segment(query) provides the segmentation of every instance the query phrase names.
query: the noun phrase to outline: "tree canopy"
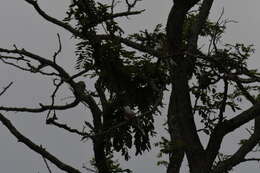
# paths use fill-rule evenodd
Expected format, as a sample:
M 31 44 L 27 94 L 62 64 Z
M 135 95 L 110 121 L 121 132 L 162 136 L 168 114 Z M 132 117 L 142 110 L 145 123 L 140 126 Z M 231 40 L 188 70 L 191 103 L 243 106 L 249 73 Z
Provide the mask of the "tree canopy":
M 136 10 L 141 0 L 125 1 L 112 0 L 106 3 L 93 0 L 72 0 L 63 20 L 59 20 L 47 14 L 35 0 L 25 0 L 42 17 L 47 21 L 62 28 L 70 33 L 73 41 L 77 42 L 75 46 L 75 55 L 73 67 L 77 69 L 78 73 L 72 75 L 56 61 L 62 48 L 59 34 L 59 48 L 50 59 L 16 46 L 12 49 L 0 48 L 0 60 L 5 64 L 26 72 L 39 74 L 43 76 L 52 78 L 54 87 L 49 104 L 44 104 L 39 101 L 39 107 L 26 107 L 0 106 L 0 120 L 7 129 L 21 142 L 63 171 L 71 173 L 78 173 L 83 172 L 72 165 L 66 164 L 59 158 L 25 136 L 5 117 L 5 112 L 16 112 L 41 113 L 46 112 L 46 124 L 54 126 L 70 133 L 80 135 L 82 140 L 90 139 L 93 145 L 93 158 L 92 163 L 94 170 L 87 168 L 83 171 L 92 171 L 100 173 L 131 172 L 130 168 L 124 169 L 115 161 L 114 154 L 119 151 L 127 162 L 130 158 L 130 150 L 134 149 L 136 155 L 141 155 L 153 147 L 151 137 L 157 135 L 154 125 L 154 116 L 162 114 L 162 110 L 167 113 L 167 121 L 165 125 L 170 138 L 163 137 L 157 144 L 161 149 L 161 154 L 169 155 L 169 160 L 158 162 L 167 166 L 167 173 L 179 173 L 185 155 L 191 173 L 220 173 L 227 172 L 240 163 L 248 161 L 259 161 L 260 158 L 247 158 L 248 153 L 253 152 L 259 147 L 260 135 L 260 115 L 259 90 L 260 75 L 256 69 L 250 69 L 246 63 L 254 51 L 253 46 L 241 43 L 225 44 L 221 42 L 226 26 L 231 21 L 223 19 L 222 13 L 217 21 L 210 21 L 209 16 L 214 0 L 173 0 L 173 4 L 167 20 L 167 26 L 159 24 L 151 31 L 145 30 L 132 34 L 125 33 L 117 19 L 122 18 L 137 17 L 145 10 Z M 219 152 L 224 137 L 252 120 L 255 122 L 248 139 L 240 139 L 239 149 L 231 155 Z M 90 110 L 92 122 L 87 120 L 83 122 L 85 128 L 81 130 L 59 121 L 58 111 L 68 110 L 79 105 L 80 103 Z M 57 94 L 65 84 L 69 87 L 74 98 L 70 103 L 60 104 L 57 100 Z M 201 134 L 207 135 L 208 140 L 206 146 L 202 145 Z M 171 93 L 167 104 L 162 103 L 166 93 Z M 248 101 L 253 105 L 242 111 L 243 104 Z M 0 96 L 4 94 L 14 83 L 11 83 L 1 91 Z M 94 82 L 94 89 L 89 87 L 88 82 Z

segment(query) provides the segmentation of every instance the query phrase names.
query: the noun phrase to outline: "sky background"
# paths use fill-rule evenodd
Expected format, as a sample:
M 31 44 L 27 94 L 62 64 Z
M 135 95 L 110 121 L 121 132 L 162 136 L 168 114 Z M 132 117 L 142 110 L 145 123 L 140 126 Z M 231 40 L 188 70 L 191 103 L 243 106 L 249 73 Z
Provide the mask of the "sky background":
M 57 49 L 58 43 L 56 34 L 59 33 L 62 41 L 62 52 L 58 58 L 58 63 L 71 73 L 76 73 L 73 68 L 75 59 L 74 52 L 75 41 L 72 40 L 70 34 L 62 29 L 46 21 L 39 16 L 30 5 L 22 0 L 3 0 L 0 9 L 0 20 L 1 24 L 0 33 L 0 47 L 5 48 L 12 48 L 13 43 L 20 48 L 24 48 L 45 57 L 51 57 Z M 79 169 L 81 168 L 83 163 L 88 161 L 92 154 L 92 149 L 90 141 L 82 142 L 78 136 L 72 135 L 65 132 L 54 127 L 45 125 L 45 114 L 11 113 L 4 113 L 17 127 L 24 134 L 34 141 L 35 143 L 43 145 L 44 147 L 66 163 L 70 164 Z M 258 50 L 260 50 L 260 40 L 259 36 L 260 26 L 260 22 L 258 9 L 260 4 L 258 0 L 245 1 L 243 0 L 216 0 L 211 13 L 211 18 L 216 20 L 224 7 L 225 12 L 224 17 L 238 22 L 229 25 L 225 35 L 223 43 L 228 43 L 241 42 L 255 45 L 256 51 L 250 62 L 250 67 L 259 69 L 260 63 Z M 0 105 L 29 106 L 38 106 L 39 102 L 48 103 L 53 88 L 51 80 L 40 76 L 22 72 L 0 63 L 0 88 L 5 87 L 9 82 L 14 81 L 14 85 L 10 88 L 6 94 L 0 97 Z M 41 157 L 27 148 L 24 144 L 18 143 L 16 139 L 10 134 L 6 128 L 0 125 L 0 164 L 1 172 L 39 173 L 44 173 L 48 172 Z M 120 21 L 127 33 L 132 33 L 146 28 L 151 31 L 157 23 L 161 23 L 165 25 L 170 8 L 172 4 L 172 0 L 144 0 L 139 5 L 139 9 L 147 9 L 143 14 L 130 20 L 125 19 Z M 135 173 L 141 172 L 146 173 L 154 172 L 159 173 L 165 173 L 165 168 L 156 166 L 158 150 L 154 149 L 150 153 L 146 153 L 140 157 L 134 157 L 128 162 L 122 162 L 123 166 L 133 169 Z M 87 119 L 91 116 L 82 105 L 77 108 L 59 113 L 60 121 L 67 122 L 72 126 L 81 129 L 83 121 Z M 42 8 L 51 15 L 62 20 L 65 14 L 69 0 L 62 2 L 59 0 L 38 0 Z M 247 136 L 246 132 L 239 130 L 226 137 L 228 138 L 222 147 L 222 151 L 232 152 L 236 151 L 238 141 L 237 137 Z M 246 163 L 233 169 L 235 173 L 242 173 L 246 172 L 255 173 L 259 172 L 259 165 L 252 163 Z M 160 128 L 164 122 L 166 114 L 164 113 L 158 120 L 156 124 Z M 71 95 L 69 90 L 65 88 L 62 90 L 67 94 L 60 94 L 60 99 Z M 161 129 L 158 137 L 153 141 L 158 141 L 160 136 L 166 133 Z M 52 166 L 54 173 L 60 173 L 56 169 Z M 188 172 L 184 165 L 182 173 Z M 88 85 L 94 85 L 89 82 Z

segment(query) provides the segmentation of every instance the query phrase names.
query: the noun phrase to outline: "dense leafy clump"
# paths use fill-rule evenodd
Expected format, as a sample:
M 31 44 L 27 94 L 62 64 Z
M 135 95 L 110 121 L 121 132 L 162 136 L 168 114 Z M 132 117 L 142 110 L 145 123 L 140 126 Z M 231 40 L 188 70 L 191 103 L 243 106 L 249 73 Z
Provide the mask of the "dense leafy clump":
M 152 115 L 158 112 L 158 106 L 162 106 L 162 93 L 166 88 L 166 86 L 169 82 L 166 66 L 158 62 L 156 58 L 146 54 L 140 55 L 123 45 L 116 36 L 120 36 L 124 33 L 115 20 L 112 19 L 113 14 L 109 13 L 109 6 L 91 1 L 77 0 L 79 1 L 73 1 L 65 19 L 66 22 L 76 23 L 76 26 L 80 34 L 75 37 L 78 41 L 76 53 L 76 69 L 81 70 L 86 70 L 86 76 L 90 76 L 96 80 L 96 91 L 91 92 L 102 102 L 103 116 L 103 129 L 106 136 L 106 152 L 111 154 L 113 150 L 121 151 L 125 159 L 129 159 L 128 150 L 134 145 L 136 149 L 136 154 L 140 154 L 145 150 L 149 150 L 151 146 L 149 136 L 154 135 L 155 133 L 153 124 L 154 120 Z M 165 39 L 165 33 L 160 32 L 160 25 L 152 33 L 148 33 L 147 31 L 132 35 L 129 39 L 135 39 L 140 41 L 144 46 L 148 46 L 153 49 Z M 145 115 L 123 126 L 108 130 L 121 122 L 125 121 L 124 110 L 124 106 L 128 106 L 139 115 Z M 102 32 L 107 33 L 110 39 L 98 39 L 98 35 L 103 36 Z M 109 135 L 105 132 L 109 130 Z M 105 96 L 102 98 L 101 93 Z

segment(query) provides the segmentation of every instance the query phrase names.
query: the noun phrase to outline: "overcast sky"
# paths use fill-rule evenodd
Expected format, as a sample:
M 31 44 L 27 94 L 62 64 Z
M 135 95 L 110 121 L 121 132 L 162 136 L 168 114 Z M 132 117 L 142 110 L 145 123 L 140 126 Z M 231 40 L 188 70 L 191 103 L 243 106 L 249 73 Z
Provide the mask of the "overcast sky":
M 58 63 L 62 65 L 71 73 L 75 72 L 73 63 L 75 59 L 74 52 L 74 44 L 70 34 L 62 29 L 47 22 L 38 15 L 31 6 L 22 0 L 2 0 L 0 8 L 0 20 L 1 24 L 0 33 L 0 47 L 5 48 L 12 48 L 13 43 L 19 47 L 27 49 L 45 57 L 51 57 L 58 46 L 56 34 L 60 32 L 63 47 L 62 52 L 58 59 Z M 45 125 L 45 114 L 9 113 L 4 114 L 12 120 L 19 130 L 38 144 L 41 144 L 64 161 L 80 169 L 85 161 L 91 158 L 92 150 L 91 145 L 88 141 L 83 143 L 78 136 L 71 135 L 66 133 L 61 130 Z M 211 18 L 217 18 L 224 7 L 226 18 L 238 21 L 238 23 L 229 24 L 224 41 L 229 43 L 240 42 L 255 45 L 256 50 L 255 54 L 250 62 L 251 67 L 259 69 L 260 61 L 258 57 L 260 48 L 260 40 L 259 36 L 260 26 L 260 22 L 258 9 L 260 5 L 258 0 L 245 1 L 243 0 L 216 0 L 211 14 Z M 9 82 L 14 81 L 15 83 L 6 94 L 0 98 L 0 105 L 38 106 L 39 100 L 47 102 L 51 93 L 51 80 L 42 78 L 38 75 L 33 75 L 16 70 L 0 63 L 0 88 L 6 86 Z M 38 172 L 43 173 L 47 172 L 41 157 L 37 154 L 29 150 L 24 144 L 18 143 L 16 139 L 8 132 L 6 128 L 0 125 L 0 164 L 1 172 L 7 172 L 34 173 Z M 145 28 L 150 29 L 159 23 L 166 23 L 168 13 L 172 4 L 172 0 L 144 0 L 140 4 L 140 9 L 147 9 L 140 17 L 122 21 L 127 32 L 134 32 Z M 138 173 L 165 173 L 165 168 L 156 166 L 156 160 L 157 150 L 150 153 L 146 153 L 144 156 L 135 158 L 128 162 L 122 164 Z M 70 110 L 60 114 L 60 120 L 67 122 L 74 127 L 81 129 L 83 120 L 89 116 L 84 107 L 82 105 L 76 109 Z M 64 2 L 57 0 L 38 0 L 43 9 L 53 16 L 62 19 L 67 8 L 68 0 Z M 228 136 L 231 140 L 226 140 L 225 145 L 222 149 L 224 151 L 234 152 L 238 141 L 235 137 L 246 136 L 245 132 L 242 131 Z M 246 172 L 255 173 L 259 173 L 259 168 L 256 164 L 246 163 L 233 169 L 235 173 L 242 173 Z M 166 117 L 164 113 L 157 124 L 157 126 L 161 126 Z M 187 173 L 187 169 L 183 168 L 183 173 Z M 70 95 L 67 92 L 63 97 Z

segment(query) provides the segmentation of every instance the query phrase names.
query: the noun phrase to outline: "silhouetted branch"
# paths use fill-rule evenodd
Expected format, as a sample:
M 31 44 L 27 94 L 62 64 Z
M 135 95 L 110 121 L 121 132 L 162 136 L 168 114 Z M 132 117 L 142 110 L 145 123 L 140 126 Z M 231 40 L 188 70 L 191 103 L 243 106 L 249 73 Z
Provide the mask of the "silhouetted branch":
M 89 70 L 90 69 L 85 69 L 71 76 L 71 79 L 74 79 L 81 76 L 82 75 L 88 72 Z
M 0 110 L 2 111 L 6 111 L 21 112 L 25 112 L 38 113 L 51 110 L 64 110 L 75 107 L 76 106 L 79 104 L 79 100 L 77 99 L 75 100 L 74 101 L 74 102 L 64 105 L 46 105 L 40 104 L 40 108 L 36 108 L 20 107 L 10 107 L 0 106 Z
M 49 118 L 46 120 L 46 124 L 53 125 L 60 128 L 65 130 L 71 133 L 73 133 L 77 134 L 81 136 L 92 137 L 91 135 L 85 132 L 80 132 L 79 130 L 75 129 L 74 129 L 70 127 L 66 124 L 62 124 L 56 121 L 55 118 Z
M 247 158 L 243 159 L 243 162 L 254 161 L 260 162 L 260 158 Z
M 51 105 L 53 106 L 55 104 L 55 100 L 56 94 L 63 83 L 63 81 L 61 81 L 57 84 L 54 82 L 56 81 L 54 78 L 53 82 L 54 86 L 56 86 L 54 91 L 53 92 L 51 96 Z M 46 118 L 47 120 L 51 112 L 51 110 L 49 110 L 49 112 L 47 114 L 47 118 Z M 52 111 L 54 111 L 54 115 L 57 115 L 55 113 L 55 109 Z
M 246 141 L 231 157 L 219 163 L 217 167 L 213 169 L 210 173 L 221 173 L 225 171 L 227 171 L 234 167 L 236 165 L 240 163 L 245 161 L 246 160 L 245 157 L 255 146 L 259 141 L 260 139 L 260 135 L 256 133 L 255 133 L 247 140 Z
M 135 7 L 135 6 L 138 1 L 143 1 L 141 0 L 135 0 L 131 3 L 130 4 L 129 0 L 125 0 L 126 3 L 128 7 L 128 11 L 132 11 L 130 10 Z
M 259 117 L 255 117 L 255 125 L 254 132 L 255 133 L 251 134 L 250 138 L 246 140 L 234 154 L 229 158 L 219 163 L 217 167 L 211 172 L 214 173 L 222 173 L 225 169 L 225 171 L 228 170 L 238 164 L 247 161 L 259 161 L 259 159 L 245 159 L 245 156 L 251 151 L 252 151 L 255 146 L 259 143 L 260 139 L 260 117 L 258 116 Z M 238 87 L 242 92 L 242 93 L 253 105 L 257 105 L 258 104 L 254 97 L 250 95 L 250 94 L 243 86 L 237 78 L 236 81 Z M 260 112 L 257 114 L 260 115 Z
M 34 8 L 38 13 L 40 15 L 45 19 L 48 21 L 57 25 L 72 33 L 73 35 L 78 36 L 81 34 L 78 31 L 68 24 L 57 19 L 50 16 L 43 11 L 39 6 L 36 0 L 24 0 L 33 6 Z
M 7 86 L 3 88 L 4 89 L 0 92 L 0 96 L 1 96 L 10 88 L 13 83 L 14 82 L 10 82 Z
M 61 161 L 56 157 L 50 153 L 45 149 L 41 146 L 37 145 L 29 139 L 23 135 L 15 128 L 11 122 L 11 121 L 6 118 L 0 113 L 0 120 L 3 124 L 18 140 L 18 142 L 22 142 L 23 143 L 28 147 L 35 152 L 39 154 L 43 157 L 47 159 L 59 168 L 64 171 L 70 173 L 80 173 L 80 171 L 68 165 Z
M 11 50 L 12 49 L 6 49 L 0 48 L 0 52 L 2 53 L 13 54 L 18 54 L 24 56 L 26 56 L 34 60 L 39 62 L 41 65 L 42 66 L 49 66 L 58 71 L 60 76 L 65 80 L 70 80 L 70 77 L 68 73 L 61 67 L 52 61 L 42 57 L 36 54 L 30 52 L 24 49 L 20 49 L 16 48 Z
M 49 173 L 53 173 L 52 172 L 48 164 L 47 160 L 43 157 L 42 157 L 45 164 L 49 172 Z
M 56 63 L 56 59 L 58 54 L 61 52 L 62 48 L 62 46 L 60 36 L 61 35 L 57 34 L 59 46 L 57 51 L 54 53 L 53 58 L 53 62 Z
M 79 102 L 83 102 L 87 104 L 92 112 L 93 116 L 97 116 L 97 117 L 101 115 L 101 111 L 97 104 L 90 94 L 85 91 L 85 87 L 83 90 L 78 83 L 74 82 L 70 75 L 65 70 L 65 69 L 52 61 L 30 52 L 24 49 L 19 49 L 15 47 L 15 49 L 9 50 L 11 49 L 6 49 L 0 48 L 0 53 L 14 54 L 18 54 L 22 56 L 25 56 L 39 62 L 41 65 L 45 66 L 49 66 L 56 70 L 59 74 L 58 75 L 61 79 L 61 81 L 68 83 L 73 90 L 73 92 L 76 98 L 75 102 L 64 106 L 60 106 L 44 105 L 40 104 L 41 108 L 18 108 L 4 107 L 0 107 L 0 110 L 12 111 L 33 112 L 42 112 L 48 110 L 62 110 L 73 107 L 79 103 Z
M 106 35 L 97 35 L 97 39 L 98 38 L 102 40 L 108 40 L 115 39 L 120 42 L 131 48 L 135 49 L 144 53 L 147 53 L 155 57 L 162 58 L 163 58 L 160 52 L 157 51 L 153 49 L 151 49 L 140 44 L 132 41 L 129 39 L 118 36 Z

